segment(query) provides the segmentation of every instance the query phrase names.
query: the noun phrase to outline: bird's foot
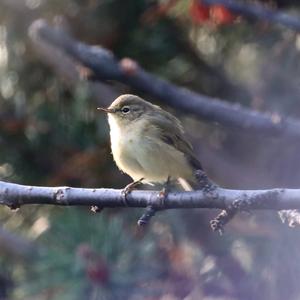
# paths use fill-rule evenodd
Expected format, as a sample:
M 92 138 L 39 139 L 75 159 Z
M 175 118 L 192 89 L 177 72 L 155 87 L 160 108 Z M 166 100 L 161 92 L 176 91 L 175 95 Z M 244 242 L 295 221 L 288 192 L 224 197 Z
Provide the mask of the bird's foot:
M 141 182 L 145 179 L 143 178 L 138 179 L 140 180 L 134 181 L 132 182 L 127 185 L 126 186 L 122 191 L 122 193 L 121 191 L 123 198 L 124 196 L 124 201 L 126 205 L 127 206 L 128 206 L 127 199 L 127 195 L 139 185 L 143 183 Z
M 143 183 L 141 182 L 145 179 L 143 178 L 138 179 L 140 180 L 134 181 L 132 182 L 127 185 L 126 186 L 122 191 L 122 193 L 123 195 L 127 195 L 139 185 Z
M 170 190 L 170 186 L 171 178 L 169 175 L 166 181 L 163 186 L 162 190 L 159 193 L 159 197 L 161 205 L 162 206 L 164 206 L 164 203 L 167 196 Z

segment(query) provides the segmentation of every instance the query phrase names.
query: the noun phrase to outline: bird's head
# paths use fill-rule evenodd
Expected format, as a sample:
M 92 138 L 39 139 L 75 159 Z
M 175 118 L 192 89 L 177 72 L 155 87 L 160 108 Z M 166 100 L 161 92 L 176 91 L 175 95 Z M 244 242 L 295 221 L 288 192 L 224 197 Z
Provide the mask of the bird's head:
M 125 125 L 134 121 L 140 118 L 144 115 L 155 110 L 156 106 L 146 101 L 135 95 L 128 94 L 124 94 L 115 99 L 112 103 L 108 108 L 104 108 L 98 107 L 97 109 L 104 112 L 108 113 L 110 118 L 111 117 L 121 125 Z

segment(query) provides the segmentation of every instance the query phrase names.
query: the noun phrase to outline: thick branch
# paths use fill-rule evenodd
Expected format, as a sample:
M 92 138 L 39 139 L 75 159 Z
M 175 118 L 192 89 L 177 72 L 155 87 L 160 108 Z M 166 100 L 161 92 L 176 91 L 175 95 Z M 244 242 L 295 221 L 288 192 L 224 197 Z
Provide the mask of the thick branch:
M 281 189 L 259 190 L 237 190 L 225 189 L 218 187 L 206 190 L 189 192 L 172 192 L 166 195 L 166 198 L 162 201 L 158 191 L 151 191 L 135 190 L 128 194 L 125 201 L 121 190 L 109 189 L 100 188 L 100 189 L 61 187 L 48 187 L 28 186 L 0 181 L 0 205 L 6 205 L 13 208 L 28 204 L 44 204 L 70 206 L 78 205 L 85 206 L 95 205 L 101 207 L 152 207 L 156 209 L 195 208 L 226 209 L 234 207 L 239 210 L 260 209 L 280 210 L 287 209 L 300 209 L 300 189 Z
M 202 3 L 207 4 L 219 4 L 223 5 L 228 8 L 235 13 L 244 15 L 249 17 L 253 17 L 274 23 L 277 23 L 285 26 L 293 30 L 300 31 L 300 21 L 299 17 L 293 16 L 286 13 L 279 12 L 273 9 L 267 8 L 261 4 L 257 3 L 244 3 L 240 1 L 232 0 L 201 0 Z
M 278 136 L 282 135 L 300 138 L 300 123 L 297 119 L 275 117 L 270 114 L 262 113 L 254 111 L 236 104 L 230 104 L 224 101 L 195 93 L 183 88 L 178 87 L 145 71 L 138 67 L 136 70 L 132 71 L 125 70 L 115 57 L 108 51 L 102 47 L 90 46 L 77 41 L 58 29 L 51 27 L 43 20 L 38 20 L 33 23 L 30 28 L 30 35 L 34 37 L 37 36 L 60 49 L 84 66 L 89 68 L 93 73 L 93 79 L 102 80 L 116 80 L 129 85 L 139 91 L 144 92 L 184 112 L 192 114 L 211 122 L 217 122 L 231 128 L 243 129 L 258 134 L 266 134 L 274 136 Z

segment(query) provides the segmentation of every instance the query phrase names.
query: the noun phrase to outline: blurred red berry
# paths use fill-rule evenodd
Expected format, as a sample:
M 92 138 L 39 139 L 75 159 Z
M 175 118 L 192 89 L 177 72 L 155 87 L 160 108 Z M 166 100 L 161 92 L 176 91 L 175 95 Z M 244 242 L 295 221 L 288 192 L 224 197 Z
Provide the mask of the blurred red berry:
M 235 15 L 228 9 L 222 5 L 211 5 L 209 10 L 210 12 L 210 18 L 215 24 L 220 25 L 230 24 L 234 22 L 237 16 Z
M 98 259 L 98 261 L 90 262 L 86 267 L 86 274 L 88 279 L 92 282 L 96 284 L 104 284 L 108 282 L 109 277 L 109 273 L 108 268 L 104 261 Z
M 193 0 L 191 3 L 190 9 L 189 11 L 193 21 L 194 22 L 198 24 L 200 24 L 204 23 L 209 19 L 210 15 L 210 10 L 208 5 L 206 5 L 202 4 L 199 0 Z
M 90 281 L 95 284 L 105 284 L 108 282 L 110 275 L 108 266 L 104 258 L 90 247 L 90 245 L 83 243 L 78 246 L 77 250 L 77 254 L 80 258 L 82 262 L 86 275 L 89 280 Z

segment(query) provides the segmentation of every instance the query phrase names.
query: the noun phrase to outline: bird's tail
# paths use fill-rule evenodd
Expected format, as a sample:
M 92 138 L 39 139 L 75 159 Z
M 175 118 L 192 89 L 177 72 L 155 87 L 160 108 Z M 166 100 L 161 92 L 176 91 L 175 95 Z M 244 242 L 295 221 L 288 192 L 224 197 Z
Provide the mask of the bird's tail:
M 193 191 L 194 189 L 190 183 L 185 179 L 180 177 L 179 179 L 178 177 L 178 182 L 181 187 L 182 187 L 184 191 Z
M 177 180 L 181 188 L 185 191 L 201 190 L 202 189 L 205 187 L 216 187 L 217 185 L 208 178 L 206 174 L 203 170 L 200 169 L 195 171 L 195 178 L 194 176 L 193 180 L 187 180 L 181 177 Z

